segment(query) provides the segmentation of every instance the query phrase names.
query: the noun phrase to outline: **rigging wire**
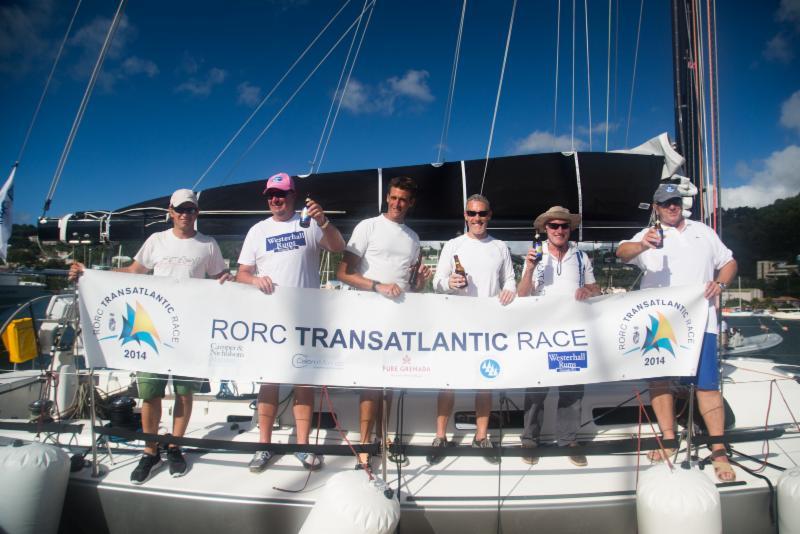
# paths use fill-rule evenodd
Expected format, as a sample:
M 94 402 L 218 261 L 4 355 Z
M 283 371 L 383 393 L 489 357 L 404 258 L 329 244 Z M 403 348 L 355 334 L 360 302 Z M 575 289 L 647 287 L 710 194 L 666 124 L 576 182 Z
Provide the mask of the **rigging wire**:
M 614 55 L 614 108 L 613 115 L 616 121 L 618 114 L 618 109 L 617 105 L 618 101 L 618 69 L 619 61 L 618 63 L 619 39 L 619 0 L 615 0 L 615 18 L 614 41 L 615 41 L 614 48 L 615 48 Z
M 81 5 L 82 0 L 78 0 L 74 11 L 65 33 L 64 37 L 59 46 L 55 59 L 48 76 L 43 90 L 29 125 L 22 144 L 16 159 L 17 164 L 21 161 L 31 134 L 46 95 L 50 84 L 68 38 Z
M 636 75 L 641 31 L 644 4 L 644 0 L 641 0 L 640 7 L 639 20 L 637 30 L 637 34 L 633 69 L 631 87 L 628 110 L 627 122 L 625 140 L 625 147 L 628 147 L 629 132 L 631 119 L 632 108 L 632 104 L 634 96 Z
M 483 175 L 479 194 L 483 194 L 485 180 L 487 175 L 489 159 L 493 138 L 496 120 L 503 83 L 511 37 L 514 23 L 517 4 L 517 0 L 514 0 L 513 2 L 503 59 L 496 97 L 490 131 L 489 139 L 487 145 Z
M 221 158 L 255 116 L 283 82 L 310 50 L 347 6 L 351 0 L 345 0 L 344 4 L 340 8 L 320 31 L 315 38 L 311 41 L 283 75 L 262 100 L 210 164 L 193 185 L 191 189 L 196 190 L 199 185 L 208 174 L 215 166 Z
M 446 144 L 448 135 L 455 89 L 458 65 L 460 54 L 467 0 L 463 0 L 462 8 L 454 56 L 450 83 L 447 100 L 445 108 L 445 118 L 439 144 L 436 162 L 440 164 L 443 163 L 442 155 Z
M 558 102 L 558 91 L 559 69 L 560 38 L 560 29 L 561 7 L 561 0 L 558 0 L 557 15 L 557 26 L 556 49 L 555 81 L 554 98 L 554 112 L 553 131 L 553 135 L 557 136 L 557 124 Z
M 715 193 L 713 198 L 714 204 L 714 229 L 718 231 L 719 187 L 718 162 L 717 135 L 718 134 L 716 121 L 717 117 L 716 88 L 715 74 L 717 66 L 714 60 L 714 48 L 712 44 L 712 13 L 711 0 L 706 0 L 706 13 L 708 64 L 708 83 L 710 124 L 711 156 L 711 164 L 712 172 L 711 176 Z M 714 30 L 713 35 L 717 35 Z M 713 41 L 716 42 L 715 36 Z
M 575 51 L 576 29 L 576 2 L 573 0 L 572 3 L 572 63 L 571 68 L 572 72 L 571 81 L 571 152 L 575 150 L 574 138 L 575 128 Z
M 717 31 L 716 4 L 716 0 L 712 0 L 713 24 L 713 41 L 714 63 L 715 66 L 713 75 L 714 83 L 713 88 L 714 102 L 712 119 L 714 122 L 714 130 L 716 134 L 717 142 L 717 147 L 714 155 L 716 160 L 716 167 L 719 174 L 720 164 L 720 148 L 721 144 L 719 122 L 719 106 L 718 89 L 719 85 L 718 76 L 718 54 Z M 716 198 L 721 208 L 721 184 L 718 188 Z M 722 231 L 722 217 L 719 218 L 717 231 L 721 237 Z M 719 181 L 719 176 L 717 173 L 717 180 Z
M 121 20 L 125 5 L 128 0 L 120 0 L 118 7 L 105 38 L 97 60 L 95 64 L 78 110 L 73 122 L 70 132 L 59 160 L 44 203 L 42 216 L 46 215 L 49 208 L 57 186 L 60 180 L 68 156 L 70 152 L 79 127 L 81 123 L 90 99 L 95 84 L 106 55 Z
M 350 67 L 336 110 L 328 132 L 327 136 L 316 171 L 318 172 L 324 159 L 332 134 L 345 95 L 355 66 L 368 28 L 369 26 L 374 9 L 374 2 L 373 2 L 362 31 L 358 46 L 352 61 Z M 358 33 L 358 27 L 355 32 L 356 36 Z M 366 4 L 368 0 L 365 0 L 365 6 Z
M 612 8 L 612 1 L 608 0 L 608 33 L 607 56 L 607 77 L 606 100 L 605 129 L 605 151 L 608 152 L 609 126 L 609 115 L 610 93 L 610 78 L 611 56 L 611 30 Z
M 586 51 L 587 86 L 588 115 L 589 123 L 589 150 L 592 151 L 592 118 L 591 95 L 590 72 L 589 34 L 588 15 L 588 0 L 584 0 L 585 37 Z
M 331 103 L 320 136 L 319 141 L 310 165 L 309 174 L 314 173 L 314 167 L 320 152 L 323 141 L 325 137 L 332 114 L 338 98 L 340 103 L 344 93 L 340 93 L 341 85 L 345 77 L 345 73 L 352 54 L 353 48 L 357 39 L 360 28 L 360 21 L 359 21 L 344 60 L 336 88 L 331 99 Z M 365 0 L 364 5 L 369 1 Z
M 296 89 L 264 128 L 239 157 L 234 163 L 232 167 L 221 183 L 224 184 L 232 175 L 238 166 L 267 132 L 288 106 L 316 72 L 328 58 L 341 42 L 353 29 L 358 21 L 363 17 L 365 11 L 362 11 L 322 58 Z M 368 8 L 374 6 L 375 0 L 370 0 Z
M 696 65 L 696 69 L 698 82 L 698 91 L 700 103 L 702 134 L 702 149 L 704 158 L 704 179 L 707 185 L 707 191 L 711 191 L 712 195 L 706 195 L 707 209 L 707 217 L 706 224 L 710 226 L 716 230 L 715 217 L 716 211 L 715 200 L 716 192 L 713 185 L 711 171 L 709 165 L 709 149 L 708 114 L 706 92 L 705 69 L 705 47 L 702 34 L 703 28 L 703 20 L 702 5 L 698 5 L 696 21 L 697 21 L 697 32 L 698 48 L 697 46 L 698 61 Z

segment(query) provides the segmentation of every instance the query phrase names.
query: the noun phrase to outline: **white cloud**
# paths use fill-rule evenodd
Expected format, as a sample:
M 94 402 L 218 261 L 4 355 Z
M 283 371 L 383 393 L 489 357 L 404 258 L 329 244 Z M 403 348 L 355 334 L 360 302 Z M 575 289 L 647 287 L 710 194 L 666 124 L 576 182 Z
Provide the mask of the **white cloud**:
M 800 173 L 797 168 L 800 161 L 800 146 L 792 144 L 781 150 L 774 152 L 760 165 L 760 169 L 752 171 L 749 183 L 741 186 L 730 188 L 722 188 L 722 207 L 727 208 L 745 206 L 760 207 L 768 205 L 779 199 L 797 195 L 800 191 Z M 745 164 L 740 168 L 747 168 Z
M 432 94 L 427 82 L 429 75 L 428 71 L 410 69 L 401 77 L 393 76 L 375 86 L 365 84 L 355 78 L 351 79 L 345 91 L 342 101 L 342 108 L 355 114 L 366 114 L 375 113 L 387 115 L 392 115 L 400 104 L 411 110 L 415 111 L 425 104 L 432 102 L 435 98 Z
M 131 56 L 123 61 L 121 65 L 121 73 L 127 76 L 131 76 L 139 74 L 143 74 L 149 78 L 156 76 L 159 72 L 158 66 L 152 61 L 134 56 Z
M 777 12 L 777 17 L 779 21 L 793 23 L 795 24 L 797 29 L 800 30 L 800 0 L 781 0 L 779 8 Z
M 791 97 L 782 103 L 781 110 L 780 124 L 785 127 L 791 129 L 795 129 L 799 135 L 800 133 L 800 90 L 794 93 Z
M 206 97 L 210 95 L 215 86 L 223 83 L 227 76 L 227 71 L 214 67 L 208 70 L 203 78 L 199 78 L 192 77 L 178 85 L 175 89 L 175 92 L 185 92 L 197 97 Z
M 556 136 L 551 133 L 537 130 L 522 139 L 515 141 L 513 148 L 513 153 L 534 153 L 572 151 L 572 143 L 569 135 L 562 135 Z M 575 138 L 574 143 L 574 149 L 581 150 L 586 147 L 586 143 L 582 139 Z
M 606 125 L 605 121 L 600 121 L 602 122 L 597 123 L 592 126 L 591 131 L 593 135 L 601 134 L 604 135 L 606 130 Z M 619 123 L 610 122 L 608 126 L 609 132 L 615 132 L 619 127 Z M 589 129 L 585 126 L 578 126 L 577 130 L 580 134 L 585 135 L 589 135 Z
M 765 60 L 787 64 L 791 62 L 794 56 L 789 40 L 783 33 L 778 33 L 771 39 L 767 43 L 762 53 Z
M 259 104 L 262 98 L 260 87 L 253 85 L 246 81 L 241 83 L 237 87 L 238 103 L 253 108 Z
M 30 68 L 43 66 L 52 61 L 55 53 L 54 43 L 48 41 L 45 36 L 53 21 L 53 9 L 55 2 L 51 0 L 45 0 L 30 3 L 24 6 L 18 5 L 0 5 L 0 73 L 15 76 L 24 75 Z

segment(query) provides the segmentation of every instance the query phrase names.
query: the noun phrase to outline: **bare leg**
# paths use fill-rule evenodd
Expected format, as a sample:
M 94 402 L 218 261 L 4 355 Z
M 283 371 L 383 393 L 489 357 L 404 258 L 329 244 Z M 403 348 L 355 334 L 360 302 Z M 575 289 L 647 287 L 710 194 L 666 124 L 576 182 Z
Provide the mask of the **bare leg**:
M 173 435 L 177 437 L 181 437 L 185 435 L 192 412 L 193 402 L 193 397 L 192 393 L 187 395 L 176 395 L 175 398 L 173 416 Z
M 381 391 L 377 390 L 365 390 L 361 392 L 359 408 L 360 410 L 360 426 L 361 444 L 369 444 L 371 439 L 372 430 L 377 418 L 379 404 L 381 397 Z M 359 453 L 359 461 L 367 464 L 369 456 L 367 453 Z
M 157 435 L 162 412 L 162 397 L 156 397 L 148 400 L 143 400 L 141 409 L 142 421 L 142 429 L 144 433 L 153 434 Z M 157 442 L 146 442 L 144 452 L 151 455 L 157 455 Z
M 454 405 L 455 393 L 453 390 L 442 390 L 438 392 L 437 405 L 436 430 L 436 437 L 445 438 L 448 420 L 452 413 Z
M 488 390 L 477 391 L 475 396 L 476 426 L 475 440 L 480 441 L 487 437 L 488 427 L 492 403 L 492 392 Z
M 257 403 L 257 407 L 259 430 L 259 441 L 262 443 L 271 443 L 272 428 L 276 417 L 277 411 L 278 398 L 279 388 L 277 384 L 263 384 L 260 386 Z
M 697 390 L 698 407 L 708 430 L 709 436 L 720 436 L 724 434 L 725 417 L 723 400 L 720 391 L 716 390 Z M 711 444 L 712 455 L 714 462 L 728 462 L 724 444 L 721 443 Z M 720 478 L 724 481 L 730 481 L 735 480 L 735 474 L 731 473 L 722 473 Z
M 308 444 L 312 422 L 314 397 L 314 388 L 306 386 L 294 386 L 294 399 L 293 412 L 296 428 L 296 440 L 298 444 Z
M 664 439 L 675 439 L 675 420 L 673 396 L 670 390 L 670 383 L 665 381 L 656 381 L 650 383 L 650 388 L 651 404 L 654 411 L 661 431 L 663 435 Z M 652 451 L 650 458 L 652 459 L 661 457 L 660 451 Z

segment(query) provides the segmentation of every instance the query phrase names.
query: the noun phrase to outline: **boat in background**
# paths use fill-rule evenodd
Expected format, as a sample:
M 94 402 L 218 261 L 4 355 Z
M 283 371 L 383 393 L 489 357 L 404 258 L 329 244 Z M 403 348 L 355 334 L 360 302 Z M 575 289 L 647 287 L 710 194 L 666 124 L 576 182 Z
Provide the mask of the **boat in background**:
M 739 331 L 730 336 L 729 342 L 727 346 L 721 346 L 719 351 L 721 355 L 725 356 L 746 354 L 757 352 L 763 353 L 783 342 L 783 336 L 773 332 L 744 337 Z
M 794 308 L 784 308 L 769 312 L 768 315 L 774 319 L 783 321 L 787 320 L 792 321 L 800 321 L 800 309 Z

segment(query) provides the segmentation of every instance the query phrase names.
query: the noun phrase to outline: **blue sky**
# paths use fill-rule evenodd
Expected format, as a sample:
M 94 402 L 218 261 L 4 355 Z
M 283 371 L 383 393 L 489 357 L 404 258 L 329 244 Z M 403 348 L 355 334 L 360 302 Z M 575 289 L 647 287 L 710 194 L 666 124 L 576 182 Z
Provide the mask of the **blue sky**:
M 49 215 L 89 209 L 112 209 L 193 185 L 248 116 L 345 1 L 248 0 L 224 2 L 130 2 L 69 157 Z M 329 171 L 432 162 L 437 157 L 462 1 L 378 0 L 320 171 Z M 763 205 L 800 191 L 800 0 L 768 2 L 723 1 L 718 3 L 719 84 L 723 205 Z M 572 2 L 562 0 L 557 121 L 554 128 L 557 0 L 518 3 L 492 149 L 492 156 L 569 149 L 571 135 Z M 359 13 L 364 1 L 352 1 L 206 177 L 199 188 L 264 178 L 278 171 L 308 173 L 350 42 L 348 34 L 250 153 L 235 167 L 235 162 Z M 38 215 L 114 8 L 112 1 L 84 0 L 17 174 L 15 222 L 33 222 Z M 14 161 L 76 2 L 64 0 L 12 1 L 0 3 L 0 104 L 4 123 L 0 132 L 0 161 L 7 173 Z M 486 151 L 512 1 L 470 0 L 467 7 L 451 123 L 444 159 L 481 159 Z M 668 0 L 645 1 L 628 145 L 634 146 L 666 130 L 673 136 L 671 34 Z M 575 146 L 582 151 L 591 148 L 603 151 L 606 91 L 608 1 L 589 1 L 589 45 L 592 121 L 588 115 L 584 2 L 577 2 L 575 44 Z M 640 2 L 620 0 L 618 12 L 619 32 L 612 34 L 612 60 L 609 149 L 624 148 Z

